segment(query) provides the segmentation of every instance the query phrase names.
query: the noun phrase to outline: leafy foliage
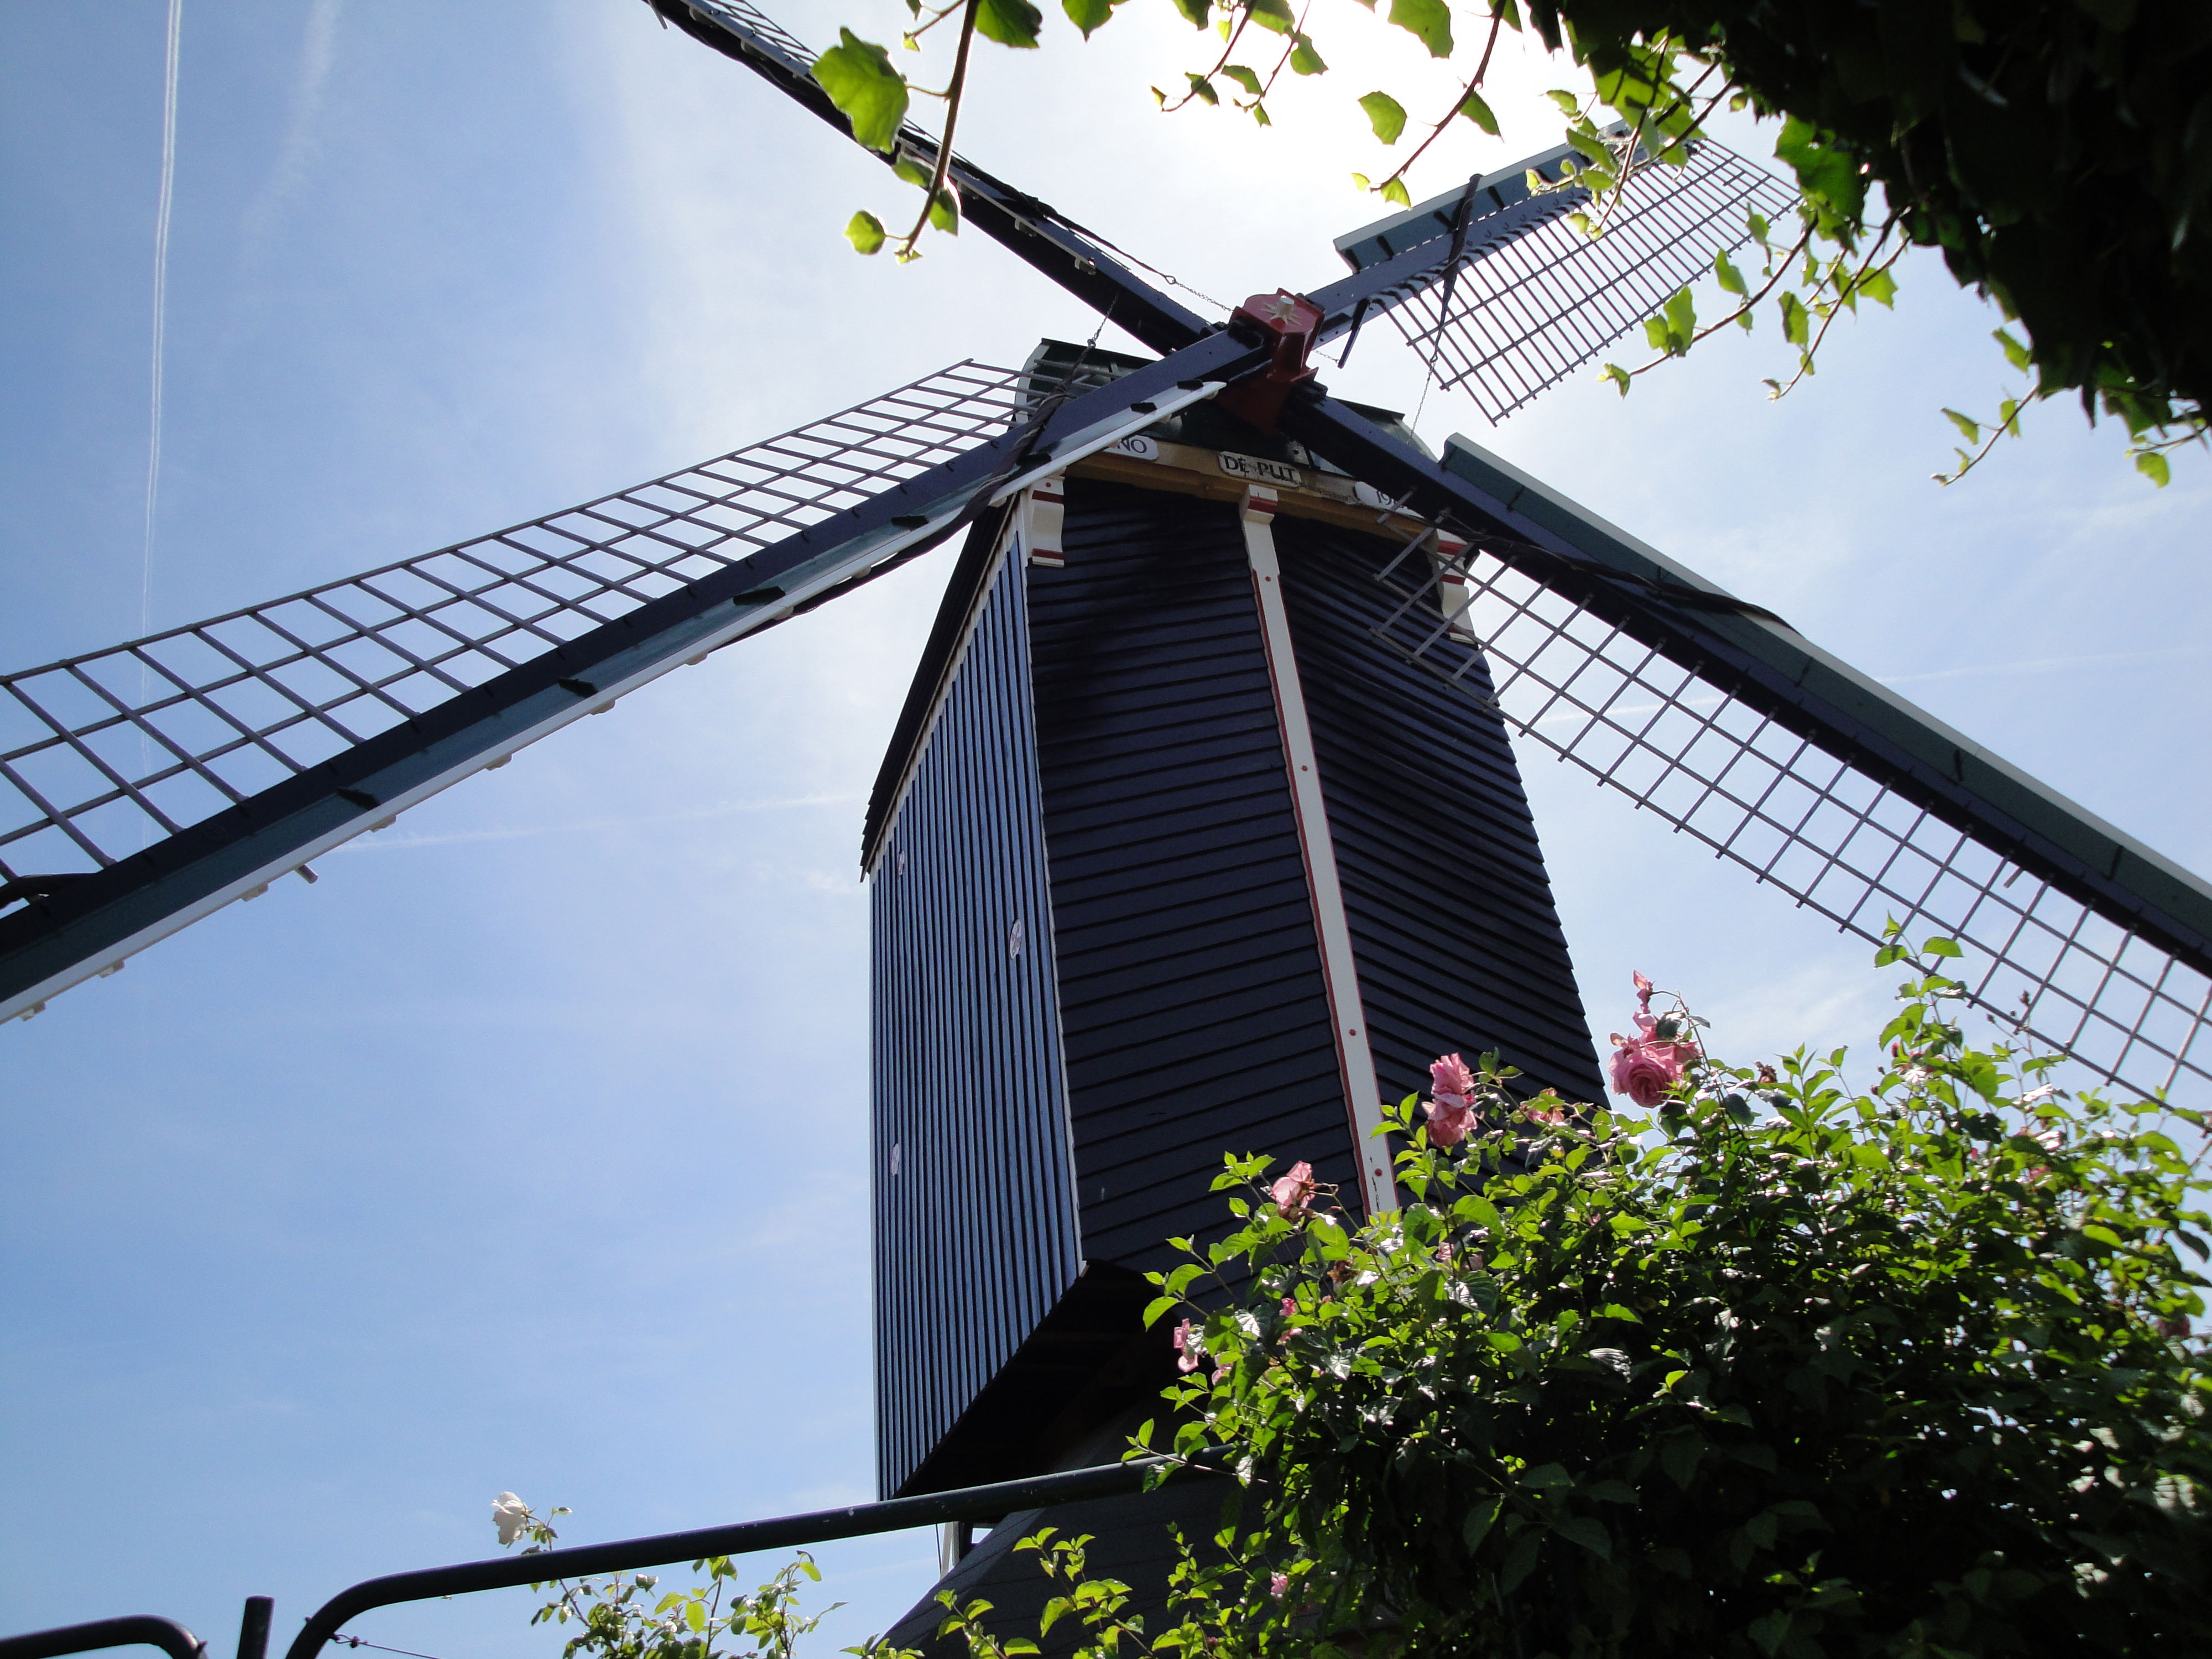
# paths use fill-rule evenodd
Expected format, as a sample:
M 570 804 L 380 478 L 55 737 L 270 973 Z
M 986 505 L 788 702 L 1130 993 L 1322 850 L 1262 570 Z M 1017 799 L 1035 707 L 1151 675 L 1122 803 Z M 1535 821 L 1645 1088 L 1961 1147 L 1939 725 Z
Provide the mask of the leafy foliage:
M 2205 1128 L 2200 1115 L 2065 1094 L 2041 1079 L 2052 1060 L 1964 1042 L 1955 982 L 1936 970 L 1958 947 L 1930 939 L 1917 959 L 1894 941 L 1882 957 L 1911 966 L 1880 1073 L 1863 1092 L 1846 1084 L 1844 1051 L 1744 1071 L 1703 1060 L 1650 1118 L 1590 1110 L 1566 1121 L 1516 1101 L 1492 1055 L 1477 1083 L 1489 1131 L 1439 1150 L 1407 1100 L 1395 1114 L 1405 1209 L 1362 1226 L 1280 1201 L 1263 1159 L 1231 1158 L 1221 1179 L 1239 1226 L 1159 1279 L 1153 1317 L 1183 1316 L 1193 1373 L 1171 1393 L 1174 1449 L 1226 1453 L 1248 1486 L 1243 1521 L 1220 1538 L 1231 1565 L 1183 1571 L 1182 1624 L 1150 1645 L 1267 1653 L 1767 1656 L 2185 1652 L 2212 1646 L 2212 1377 L 2190 1321 L 2204 1311 L 2203 1182 L 2160 1123 Z
M 1600 201 L 1579 222 L 1602 234 L 1606 208 L 1640 168 L 1680 164 L 1722 106 L 1779 118 L 1774 155 L 1795 176 L 1802 198 L 1798 233 L 1778 238 L 1753 215 L 1747 228 L 1762 253 L 1759 288 L 1723 286 L 1741 303 L 1686 337 L 1670 313 L 1654 319 L 1659 356 L 1638 368 L 1603 368 L 1624 394 L 1637 376 L 1731 323 L 1747 329 L 1771 298 L 1796 372 L 1765 383 L 1780 397 L 1810 374 L 1832 322 L 1866 299 L 1892 304 L 1896 260 L 1911 246 L 1939 247 L 1958 282 L 1991 295 L 2028 337 L 2025 344 L 1998 331 L 2011 367 L 2034 378 L 2012 392 L 1947 483 L 1978 462 L 2027 402 L 2068 392 L 2127 424 L 2139 471 L 2162 484 L 2170 449 L 2204 440 L 2212 356 L 2212 13 L 2198 0 L 1948 0 L 1942 5 L 1818 0 L 1489 0 L 1480 27 L 1462 40 L 1446 0 L 1389 0 L 1386 17 L 1437 59 L 1482 43 L 1472 76 L 1392 173 L 1357 185 L 1407 206 L 1408 173 L 1460 118 L 1494 137 L 1498 125 L 1480 90 L 1502 31 L 1528 29 L 1586 72 L 1588 90 L 1557 92 L 1583 163 L 1566 187 L 1589 187 Z M 1163 109 L 1231 106 L 1272 125 L 1267 98 L 1282 72 L 1319 76 L 1328 66 L 1308 27 L 1315 7 L 1274 0 L 1171 0 L 1193 27 L 1218 29 L 1224 48 L 1174 96 L 1153 88 Z M 913 90 L 884 50 L 846 31 L 815 71 L 864 144 L 890 152 Z M 1045 17 L 1030 0 L 909 0 L 908 47 L 947 17 L 961 18 L 957 64 L 945 99 L 948 147 L 974 36 L 1024 50 L 1039 45 Z M 1395 147 L 1409 126 L 1405 103 L 1379 88 L 1358 99 L 1380 143 Z M 1063 0 L 1063 11 L 1086 40 L 1115 15 L 1119 0 Z M 898 247 L 914 258 L 927 211 Z M 942 205 L 943 178 L 923 186 Z
M 2100 407 L 2125 422 L 2142 453 L 2201 435 L 2212 377 L 2212 12 L 2193 0 L 1963 0 L 1942 6 L 1865 6 L 1850 0 L 1809 0 L 1784 9 L 1748 0 L 1547 0 L 1532 7 L 1534 25 L 1553 45 L 1569 45 L 1593 72 L 1601 99 L 1628 116 L 1638 105 L 1608 93 L 1609 78 L 1624 75 L 1709 99 L 1722 94 L 1787 118 L 1775 154 L 1795 170 L 1818 234 L 1845 252 L 1894 228 L 1914 245 L 1939 247 L 1956 279 L 1991 294 L 2028 334 L 2036 398 L 2075 390 L 2093 416 Z M 1888 216 L 1869 228 L 1867 202 L 1869 185 L 1881 185 Z
M 802 1614 L 798 1599 L 800 1579 L 818 1583 L 821 1575 L 808 1553 L 803 1553 L 749 1595 L 736 1589 L 737 1575 L 728 1557 L 711 1557 L 694 1563 L 694 1571 L 707 1573 L 707 1583 L 652 1597 L 659 1582 L 654 1575 L 611 1575 L 603 1579 L 560 1580 L 533 1585 L 538 1590 L 552 1587 L 556 1593 L 534 1613 L 531 1623 L 578 1627 L 562 1648 L 562 1659 L 795 1659 L 797 1645 L 840 1603 L 811 1616 Z M 526 1555 L 544 1553 L 557 1539 L 550 1517 L 570 1512 L 556 1507 L 543 1519 L 523 1510 L 518 1533 Z

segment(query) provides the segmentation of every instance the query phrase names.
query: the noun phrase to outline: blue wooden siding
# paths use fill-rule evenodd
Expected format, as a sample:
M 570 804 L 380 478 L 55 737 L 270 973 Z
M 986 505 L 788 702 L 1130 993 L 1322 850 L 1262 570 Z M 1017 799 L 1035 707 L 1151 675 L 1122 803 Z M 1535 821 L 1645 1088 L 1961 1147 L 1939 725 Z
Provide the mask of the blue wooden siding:
M 1154 1267 L 1170 1236 L 1218 1231 L 1227 1212 L 1208 1186 L 1227 1150 L 1310 1159 L 1323 1179 L 1352 1184 L 1355 1174 L 1312 917 L 1241 528 L 1232 507 L 1077 478 L 1068 484 L 1065 569 L 1030 572 L 1037 735 L 1084 1251 L 1089 1261 Z
M 1009 563 L 994 581 L 872 873 L 872 1133 L 878 1484 L 886 1495 L 898 1491 L 1073 1284 L 1080 1270 L 1051 958 L 1053 928 L 1046 879 L 1021 567 Z
M 1426 1063 L 1441 1052 L 1494 1049 L 1530 1075 L 1529 1091 L 1549 1084 L 1573 1100 L 1599 1100 L 1602 1084 L 1520 775 L 1501 719 L 1384 647 L 1371 633 L 1395 605 L 1373 574 L 1396 549 L 1376 539 L 1303 520 L 1278 519 L 1275 531 L 1286 597 L 1383 1098 L 1391 1102 L 1426 1085 Z M 1395 624 L 1416 645 L 1438 618 L 1431 609 Z M 1430 652 L 1453 667 L 1480 653 L 1443 641 Z M 1477 659 L 1469 678 L 1477 694 L 1489 695 L 1487 667 Z

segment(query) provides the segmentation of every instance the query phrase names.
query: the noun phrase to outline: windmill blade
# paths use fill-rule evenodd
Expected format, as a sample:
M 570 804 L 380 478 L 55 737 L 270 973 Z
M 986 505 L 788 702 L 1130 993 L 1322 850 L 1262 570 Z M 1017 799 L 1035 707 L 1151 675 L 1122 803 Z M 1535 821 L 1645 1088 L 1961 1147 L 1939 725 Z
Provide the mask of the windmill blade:
M 1813 646 L 1778 618 L 1732 597 L 1460 437 L 1434 462 L 1333 398 L 1287 404 L 1284 429 L 1468 544 L 1432 568 L 1417 541 L 1386 574 L 1401 600 L 1380 642 L 1425 664 L 1455 629 L 1480 645 L 1497 684 L 1497 705 L 1516 728 L 1850 933 L 1877 941 L 1893 916 L 1916 939 L 1934 931 L 1968 948 L 1967 995 L 1986 1011 L 2130 1090 L 2212 1100 L 2212 887 Z
M 669 671 L 854 586 L 950 535 L 975 509 L 1213 392 L 1253 354 L 1224 335 L 1109 387 L 1064 397 L 1029 373 L 965 362 L 781 436 L 544 518 L 277 600 L 0 678 L 0 1018 L 37 1012 L 47 998 L 235 899 L 257 897 L 269 882 L 332 848 Z
M 1334 246 L 1356 273 L 1415 252 L 1419 270 L 1392 288 L 1392 321 L 1443 387 L 1463 389 L 1495 424 L 1595 358 L 1685 286 L 1713 270 L 1715 257 L 1748 242 L 1747 213 L 1772 221 L 1789 213 L 1796 198 L 1783 183 L 1714 140 L 1694 143 L 1683 166 L 1640 166 L 1608 210 L 1601 234 L 1592 238 L 1567 218 L 1590 207 L 1589 192 L 1576 188 L 1531 197 L 1527 173 L 1557 181 L 1574 151 L 1564 146 L 1339 239 Z M 1510 212 L 1534 201 L 1553 207 L 1540 225 L 1510 239 L 1486 234 Z M 1465 246 L 1451 258 L 1452 240 L 1464 234 Z
M 947 176 L 959 193 L 961 216 L 1151 348 L 1164 355 L 1188 345 L 1209 332 L 1209 322 L 1135 276 L 1108 241 L 1038 199 L 997 179 L 955 153 Z M 752 70 L 841 132 L 850 134 L 850 125 L 811 75 L 817 54 L 745 0 L 647 0 L 659 18 Z M 900 131 L 898 153 L 879 155 L 887 167 L 905 155 L 924 167 L 933 168 L 939 154 L 936 140 L 909 125 Z

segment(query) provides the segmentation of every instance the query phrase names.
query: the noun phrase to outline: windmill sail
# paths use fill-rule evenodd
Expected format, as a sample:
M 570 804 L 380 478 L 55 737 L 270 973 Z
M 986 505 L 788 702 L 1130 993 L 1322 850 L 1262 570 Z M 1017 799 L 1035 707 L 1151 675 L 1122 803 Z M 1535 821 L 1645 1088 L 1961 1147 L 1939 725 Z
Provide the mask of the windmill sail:
M 972 495 L 1017 489 L 1013 458 L 1052 466 L 1217 389 L 1217 381 L 1164 386 L 1133 414 L 1122 388 L 1042 410 L 1021 372 L 965 362 L 781 436 L 544 518 L 323 586 L 0 680 L 0 1018 L 37 1012 L 46 998 L 236 899 L 450 785 L 669 671 L 868 578 L 956 528 Z M 1224 339 L 1209 355 L 1230 362 L 1243 349 Z
M 1465 391 L 1494 424 L 1595 359 L 1686 285 L 1712 271 L 1715 258 L 1749 241 L 1747 214 L 1771 221 L 1788 214 L 1796 199 L 1790 189 L 1716 141 L 1702 140 L 1680 167 L 1647 165 L 1634 171 L 1604 216 L 1602 234 L 1592 237 L 1567 217 L 1590 206 L 1589 191 L 1571 188 L 1550 198 L 1556 211 L 1540 228 L 1507 240 L 1485 236 L 1504 210 L 1529 198 L 1528 173 L 1558 182 L 1573 151 L 1564 146 L 1337 240 L 1338 252 L 1355 271 L 1419 246 L 1439 255 L 1419 277 L 1402 285 L 1390 319 L 1442 386 Z M 1467 225 L 1458 258 L 1449 257 L 1452 238 L 1460 237 L 1462 204 Z
M 1966 946 L 1967 995 L 1994 1017 L 2132 1092 L 2212 1099 L 2212 888 L 1813 647 L 1778 619 L 1735 601 L 1463 438 L 1453 438 L 1442 464 L 1492 510 L 1455 519 L 1467 543 L 1417 537 L 1380 579 L 1398 598 L 1376 641 L 1498 710 L 1518 735 L 1569 761 L 1843 929 L 1877 943 L 1893 918 L 1913 939 L 1940 933 Z M 1674 609 L 1704 650 L 1609 604 L 1593 607 L 1559 580 L 1551 550 L 1525 539 L 1533 523 L 1604 565 L 1652 610 Z M 1457 642 L 1478 641 L 1490 684 L 1470 675 Z M 1850 718 L 1808 718 L 1814 701 Z

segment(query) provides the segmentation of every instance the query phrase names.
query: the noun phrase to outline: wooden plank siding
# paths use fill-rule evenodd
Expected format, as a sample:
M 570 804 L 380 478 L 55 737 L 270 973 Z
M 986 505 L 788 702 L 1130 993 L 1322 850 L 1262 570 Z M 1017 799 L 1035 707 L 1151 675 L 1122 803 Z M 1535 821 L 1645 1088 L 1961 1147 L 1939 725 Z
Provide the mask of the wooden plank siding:
M 1241 528 L 1234 507 L 1075 478 L 1068 483 L 1064 569 L 1030 572 L 1038 744 L 1085 1257 L 1143 1269 L 1170 1260 L 1165 1238 L 1218 1229 L 1226 1212 L 1209 1185 L 1228 1150 L 1307 1158 L 1325 1180 L 1352 1182 L 1356 1176 L 1311 912 Z
M 1276 543 L 1382 1094 L 1388 1103 L 1426 1087 L 1428 1062 L 1440 1053 L 1492 1049 L 1527 1073 L 1527 1093 L 1551 1085 L 1571 1100 L 1598 1101 L 1603 1085 L 1520 774 L 1502 718 L 1386 647 L 1373 635 L 1398 603 L 1373 577 L 1397 548 L 1379 539 L 1294 519 L 1276 520 Z M 1438 640 L 1428 659 L 1448 672 L 1466 665 L 1475 696 L 1490 696 L 1489 672 L 1474 647 Z M 1442 617 L 1425 609 L 1392 625 L 1408 649 L 1424 641 Z
M 886 1494 L 902 1485 L 1074 1283 L 1081 1267 L 1072 1193 L 1027 650 L 1026 589 L 1019 565 L 1001 566 L 902 799 L 872 881 L 872 1144 L 878 1481 Z

